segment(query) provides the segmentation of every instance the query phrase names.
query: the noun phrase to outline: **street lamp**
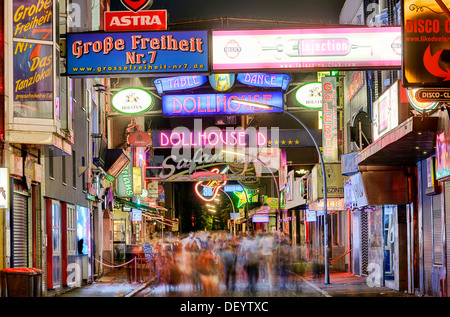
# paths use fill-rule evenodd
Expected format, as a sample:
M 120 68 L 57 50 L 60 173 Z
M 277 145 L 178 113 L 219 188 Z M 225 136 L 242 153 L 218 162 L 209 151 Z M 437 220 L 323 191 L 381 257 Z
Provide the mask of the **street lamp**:
M 310 131 L 303 122 L 291 113 L 283 108 L 275 106 L 246 101 L 236 99 L 232 99 L 231 102 L 246 105 L 253 106 L 265 109 L 275 108 L 280 110 L 287 114 L 299 123 L 307 132 L 311 138 L 314 144 L 320 160 L 322 170 L 323 186 L 324 213 L 324 244 L 325 278 L 325 284 L 329 284 L 329 270 L 328 247 L 328 234 L 327 211 L 327 190 L 326 175 L 324 163 L 322 155 L 318 145 L 315 139 Z

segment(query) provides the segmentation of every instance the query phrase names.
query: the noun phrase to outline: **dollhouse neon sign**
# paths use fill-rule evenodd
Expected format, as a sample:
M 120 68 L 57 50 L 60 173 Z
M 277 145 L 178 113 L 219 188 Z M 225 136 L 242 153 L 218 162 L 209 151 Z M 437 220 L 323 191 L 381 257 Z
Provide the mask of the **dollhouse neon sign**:
M 231 130 L 231 131 L 215 130 L 211 131 L 154 131 L 158 134 L 156 138 L 159 144 L 155 144 L 156 147 L 166 148 L 179 147 L 193 147 L 220 146 L 224 147 L 228 146 L 239 147 L 255 146 L 262 147 L 267 145 L 267 135 L 261 131 L 255 131 L 255 133 L 250 133 L 244 130 Z

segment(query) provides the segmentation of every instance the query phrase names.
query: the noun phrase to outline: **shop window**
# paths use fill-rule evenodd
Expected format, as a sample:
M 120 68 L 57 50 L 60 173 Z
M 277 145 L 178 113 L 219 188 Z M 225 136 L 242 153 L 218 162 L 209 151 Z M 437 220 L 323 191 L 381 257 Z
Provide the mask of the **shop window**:
M 393 263 L 394 265 L 395 247 L 394 243 L 395 237 L 394 231 L 395 227 L 395 215 L 394 210 L 395 206 L 384 206 L 384 260 L 385 280 L 394 280 L 394 270 Z

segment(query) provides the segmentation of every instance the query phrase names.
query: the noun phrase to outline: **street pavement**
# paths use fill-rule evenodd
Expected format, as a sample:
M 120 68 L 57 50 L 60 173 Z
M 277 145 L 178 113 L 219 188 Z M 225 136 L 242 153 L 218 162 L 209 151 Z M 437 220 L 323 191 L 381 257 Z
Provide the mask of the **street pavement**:
M 317 277 L 307 274 L 299 275 L 292 273 L 287 284 L 285 289 L 280 289 L 276 286 L 271 286 L 265 278 L 259 278 L 257 286 L 257 294 L 248 294 L 246 280 L 242 279 L 238 279 L 235 293 L 230 293 L 226 291 L 225 285 L 221 284 L 219 286 L 218 297 L 299 297 L 418 297 L 402 291 L 398 291 L 385 287 L 374 286 L 367 282 L 367 278 L 347 273 L 330 273 L 329 283 L 325 283 L 324 276 Z M 114 270 L 105 274 L 98 280 L 93 283 L 87 284 L 73 289 L 57 296 L 58 297 L 205 297 L 201 291 L 197 291 L 190 285 L 180 285 L 176 287 L 170 287 L 166 285 L 161 285 L 157 283 L 155 278 L 145 278 L 145 280 L 135 282 L 125 275 L 122 270 Z
M 232 294 L 226 291 L 225 285 L 220 284 L 216 297 L 205 297 L 201 290 L 197 290 L 191 285 L 182 284 L 175 287 L 171 287 L 157 283 L 156 279 L 134 282 L 125 275 L 113 270 L 94 283 L 82 286 L 60 295 L 56 297 L 57 302 L 63 297 L 72 305 L 71 300 L 80 305 L 89 305 L 91 313 L 96 312 L 103 314 L 107 311 L 115 314 L 119 311 L 147 314 L 154 311 L 166 314 L 177 313 L 204 313 L 213 315 L 231 313 L 258 313 L 265 312 L 274 315 L 295 311 L 302 312 L 310 312 L 311 307 L 322 314 L 342 312 L 364 307 L 370 312 L 371 307 L 377 310 L 395 307 L 401 308 L 403 313 L 410 312 L 414 313 L 423 298 L 385 287 L 370 286 L 365 277 L 356 276 L 350 273 L 330 273 L 330 283 L 324 284 L 324 276 L 318 277 L 306 274 L 298 275 L 291 273 L 286 288 L 280 290 L 278 286 L 271 287 L 267 280 L 261 277 L 258 281 L 256 295 L 248 292 L 246 280 L 241 278 L 236 282 L 236 289 Z M 411 302 L 410 298 L 417 298 L 419 303 Z

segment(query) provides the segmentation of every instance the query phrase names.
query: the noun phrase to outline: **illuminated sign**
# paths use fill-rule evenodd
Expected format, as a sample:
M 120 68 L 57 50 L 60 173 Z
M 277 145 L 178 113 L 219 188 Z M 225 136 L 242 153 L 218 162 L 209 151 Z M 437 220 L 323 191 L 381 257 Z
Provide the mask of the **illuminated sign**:
M 137 132 L 133 132 L 129 134 L 127 139 L 129 145 L 137 147 L 145 147 L 151 144 L 152 142 L 152 138 L 150 134 L 145 132 L 139 131 Z
M 229 168 L 225 168 L 225 169 L 221 171 L 217 168 L 215 168 L 210 171 L 212 172 L 206 172 L 209 173 L 216 173 L 224 176 L 221 180 L 212 180 L 204 182 L 205 181 L 200 181 L 195 184 L 195 191 L 198 197 L 199 197 L 203 200 L 208 202 L 213 201 L 216 197 L 220 189 L 227 183 L 226 179 L 226 175 L 225 175 Z M 200 187 L 203 187 L 203 195 L 200 191 Z M 206 187 L 209 190 L 205 190 Z
M 131 160 L 130 160 L 128 164 L 126 166 L 118 176 L 116 180 L 116 193 L 117 197 L 123 198 L 128 197 L 133 197 L 134 195 L 133 182 L 133 164 Z M 131 156 L 130 152 L 127 153 Z
M 230 220 L 236 221 L 237 220 L 240 218 L 240 213 L 230 213 Z
M 281 113 L 282 109 L 261 107 L 254 105 L 250 105 L 238 102 L 245 101 L 283 108 L 283 92 L 259 92 L 257 93 L 213 94 L 179 95 L 162 95 L 162 110 L 164 116 L 196 116 L 219 115 L 235 115 L 265 113 Z
M 9 173 L 8 168 L 0 168 L 0 208 L 4 208 L 5 209 L 9 208 L 9 195 L 10 185 Z
M 122 4 L 129 10 L 136 12 L 149 7 L 153 4 L 153 0 L 121 0 Z
M 278 198 L 264 196 L 263 199 L 263 203 L 268 205 L 270 208 L 277 209 L 278 207 Z M 284 205 L 283 201 L 281 201 L 280 206 L 282 209 L 284 206 Z
M 398 126 L 399 122 L 399 85 L 398 81 L 388 89 L 376 100 L 373 103 L 373 139 L 374 141 L 378 139 L 385 134 L 390 131 L 394 128 Z
M 114 94 L 111 100 L 111 104 L 114 109 L 119 112 L 126 114 L 134 114 L 139 113 L 150 110 L 153 104 L 153 98 L 151 94 L 147 91 L 143 89 L 137 88 L 126 88 L 121 90 Z
M 303 85 L 298 88 L 295 94 L 295 100 L 302 106 L 307 108 L 316 109 L 322 109 L 322 84 L 319 82 L 313 82 L 309 83 Z
M 244 189 L 244 190 L 239 192 L 237 191 L 233 193 L 239 198 L 238 204 L 237 202 L 237 206 L 239 209 L 242 205 L 253 202 L 254 198 L 257 198 L 257 193 L 256 193 L 245 188 Z
M 163 78 L 159 78 L 154 80 L 154 86 L 156 87 L 158 94 L 162 94 L 166 91 L 173 91 L 194 88 L 201 86 L 208 81 L 207 76 L 193 75 L 195 76 L 182 76 Z
M 105 32 L 114 31 L 138 31 L 161 30 L 167 30 L 167 10 L 150 10 L 148 11 L 141 11 L 134 13 L 127 11 L 106 11 L 104 15 L 104 28 Z
M 214 74 L 209 76 L 209 82 L 211 86 L 215 91 L 220 92 L 224 92 L 230 90 L 234 84 L 235 80 L 235 75 L 233 74 Z
M 236 79 L 240 82 L 247 85 L 252 86 L 267 88 L 280 88 L 283 90 L 287 90 L 290 80 L 290 76 L 285 74 L 280 74 L 258 73 L 241 73 L 237 75 Z
M 310 129 L 308 132 L 304 129 L 278 129 L 277 131 L 272 128 L 270 134 L 268 134 L 268 142 L 269 146 L 282 148 L 293 147 L 313 147 L 315 146 L 314 142 L 309 134 L 310 132 L 320 147 L 322 144 L 321 135 L 321 131 L 318 129 Z
M 337 110 L 337 94 L 336 77 L 322 77 L 322 96 L 323 100 L 322 115 L 323 128 L 322 129 L 322 136 L 323 158 L 324 162 L 335 162 L 339 161 L 338 156 L 338 133 Z
M 132 32 L 116 33 L 73 33 L 67 34 L 67 74 L 75 76 L 95 76 L 117 74 L 129 75 L 134 74 L 188 72 L 208 71 L 208 42 L 207 31 L 167 31 L 165 32 L 142 32 L 136 33 Z
M 223 190 L 226 192 L 241 192 L 245 189 L 241 186 L 243 185 L 228 185 L 224 186 Z
M 449 1 L 435 0 L 404 0 L 402 9 L 403 17 L 403 44 L 404 42 L 402 65 L 403 76 L 402 85 L 409 88 L 416 87 L 443 87 L 448 86 L 448 81 L 450 78 L 450 71 L 448 61 L 448 50 L 450 49 L 449 32 L 450 25 L 449 14 Z
M 388 67 L 395 68 L 401 68 L 401 27 L 352 27 L 314 28 L 286 29 L 254 30 L 212 30 L 212 71 L 268 69 L 309 69 L 322 68 L 343 69 L 359 67 L 370 68 Z
M 433 103 L 440 102 L 446 102 L 446 103 L 450 102 L 450 88 L 431 88 L 425 89 L 427 88 L 423 89 L 414 89 L 417 99 L 423 101 L 428 101 Z
M 316 211 L 314 211 L 306 210 L 306 215 L 305 213 L 306 218 L 306 222 L 315 222 L 316 220 Z
M 164 131 L 152 131 L 152 144 L 153 148 L 191 147 L 206 147 L 210 146 L 221 147 L 233 146 L 234 147 L 263 146 L 267 145 L 267 137 L 264 132 L 255 130 L 249 131 L 241 129 L 232 130 L 209 129 L 211 130 L 199 131 L 184 131 L 176 130 L 172 131 L 168 130 Z
M 348 90 L 348 99 L 350 100 L 354 99 L 353 98 L 364 85 L 365 81 L 365 72 L 359 71 L 354 74 L 352 83 L 349 85 Z
M 345 202 L 344 198 L 327 198 L 327 209 L 330 210 L 336 211 L 340 210 L 341 211 L 346 209 Z M 325 200 L 321 199 L 319 201 L 312 203 L 309 204 L 309 210 L 312 211 L 323 211 L 324 209 L 324 201 Z
M 138 221 L 136 222 L 142 221 L 142 211 L 138 209 L 132 209 L 132 221 Z
M 252 222 L 257 223 L 268 223 L 270 218 L 269 219 L 269 215 L 264 215 L 256 214 L 252 216 Z
M 424 90 L 423 89 L 419 89 L 415 88 L 417 89 L 406 89 L 406 92 L 408 100 L 413 108 L 421 112 L 425 112 L 433 110 L 439 105 L 439 100 L 434 100 L 428 101 L 421 100 L 421 96 L 420 92 Z M 447 90 L 447 101 L 450 101 L 450 90 Z M 435 89 L 431 90 L 429 91 L 433 93 L 434 93 Z
M 139 167 L 133 167 L 133 190 L 134 194 L 141 195 L 142 193 L 142 175 L 141 168 Z

